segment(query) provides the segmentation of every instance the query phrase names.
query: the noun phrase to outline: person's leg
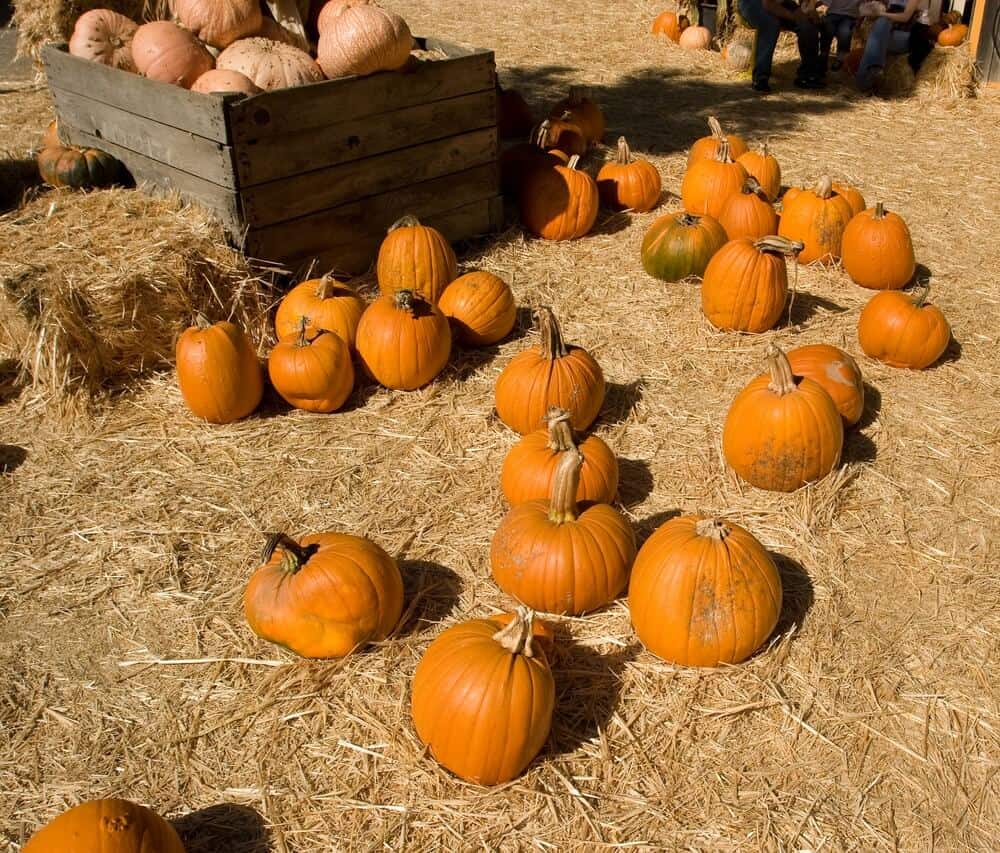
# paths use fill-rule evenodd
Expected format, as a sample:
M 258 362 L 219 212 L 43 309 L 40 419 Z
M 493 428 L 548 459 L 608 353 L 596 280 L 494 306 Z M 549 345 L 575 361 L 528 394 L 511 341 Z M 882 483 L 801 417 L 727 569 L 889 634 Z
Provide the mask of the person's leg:
M 856 77 L 858 87 L 864 92 L 871 92 L 874 82 L 884 68 L 893 34 L 892 22 L 885 18 L 878 18 L 873 25 L 866 41 L 864 51 Z
M 845 60 L 847 55 L 850 51 L 856 19 L 848 15 L 838 16 L 840 19 L 837 25 L 837 54 L 841 61 Z
M 805 20 L 796 23 L 794 28 L 796 33 L 798 46 L 801 62 L 796 77 L 797 82 L 805 81 L 810 82 L 821 81 L 825 75 L 825 66 L 820 57 L 820 37 L 819 28 L 816 23 L 810 20 Z
M 743 18 L 755 31 L 754 49 L 755 55 L 752 76 L 754 88 L 766 88 L 771 74 L 773 56 L 781 29 L 779 19 L 765 11 L 760 0 L 739 0 L 740 11 Z
M 831 45 L 834 39 L 838 37 L 837 22 L 838 15 L 828 13 L 823 19 L 820 26 L 820 36 L 819 47 L 820 61 L 823 72 L 825 73 L 827 66 Z M 840 46 L 839 39 L 838 39 L 838 54 Z
M 930 40 L 929 33 L 929 27 L 923 24 L 914 24 L 909 36 L 908 50 L 909 54 L 908 61 L 911 68 L 915 73 L 919 71 L 924 61 L 933 49 L 933 45 Z

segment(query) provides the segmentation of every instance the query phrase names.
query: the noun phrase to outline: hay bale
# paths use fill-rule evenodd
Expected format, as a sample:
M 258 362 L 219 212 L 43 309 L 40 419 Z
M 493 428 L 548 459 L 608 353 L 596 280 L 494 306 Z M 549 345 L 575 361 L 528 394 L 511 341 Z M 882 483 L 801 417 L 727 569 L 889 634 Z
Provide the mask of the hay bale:
M 905 55 L 889 56 L 886 64 L 879 92 L 884 96 L 896 98 L 911 97 L 915 84 L 915 77 Z
M 260 345 L 266 339 L 268 311 L 273 301 L 274 287 L 270 278 L 254 274 L 240 254 L 227 247 L 221 226 L 202 210 L 182 204 L 177 198 L 157 199 L 127 189 L 89 193 L 55 192 L 45 194 L 0 221 L 0 240 L 8 249 L 0 263 L 0 320 L 8 353 L 20 361 L 23 381 L 46 399 L 98 395 L 121 387 L 148 372 L 173 364 L 175 339 L 198 311 L 213 320 L 232 319 L 242 325 Z
M 916 76 L 914 94 L 918 99 L 944 102 L 976 97 L 979 81 L 979 69 L 965 44 L 955 47 L 936 46 L 924 62 Z

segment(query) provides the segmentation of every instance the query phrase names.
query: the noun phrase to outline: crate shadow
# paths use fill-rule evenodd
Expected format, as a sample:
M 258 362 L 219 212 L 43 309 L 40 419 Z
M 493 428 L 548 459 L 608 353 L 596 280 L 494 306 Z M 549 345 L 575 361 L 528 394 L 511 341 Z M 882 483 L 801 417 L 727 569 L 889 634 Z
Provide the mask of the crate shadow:
M 254 809 L 248 806 L 223 803 L 202 809 L 172 820 L 172 825 L 182 840 L 186 853 L 270 853 L 271 845 L 263 817 Z

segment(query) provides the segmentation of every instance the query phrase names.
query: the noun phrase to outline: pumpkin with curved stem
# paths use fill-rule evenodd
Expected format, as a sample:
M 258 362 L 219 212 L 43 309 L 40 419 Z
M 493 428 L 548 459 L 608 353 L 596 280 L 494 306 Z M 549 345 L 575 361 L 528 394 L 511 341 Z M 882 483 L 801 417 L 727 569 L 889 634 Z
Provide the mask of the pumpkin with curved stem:
M 737 162 L 743 166 L 749 175 L 757 180 L 770 202 L 775 202 L 780 194 L 781 186 L 781 173 L 780 166 L 776 158 L 769 152 L 766 142 L 759 151 L 748 151 L 737 158 Z
M 574 155 L 565 166 L 557 165 L 551 168 L 542 168 L 531 171 L 525 178 L 520 200 L 521 221 L 531 233 L 544 239 L 557 241 L 576 239 L 586 235 L 595 223 L 599 206 L 599 196 L 596 184 L 588 174 L 577 169 L 579 157 Z
M 311 339 L 324 331 L 336 334 L 353 349 L 360 319 L 366 308 L 366 303 L 350 286 L 336 281 L 329 274 L 317 279 L 309 279 L 298 284 L 287 293 L 278 306 L 275 317 L 275 330 L 278 340 L 298 333 L 302 317 L 307 319 L 306 338 Z
M 599 171 L 597 177 L 597 184 L 600 200 L 605 206 L 613 210 L 621 210 L 630 209 L 639 212 L 645 212 L 653 209 L 659 201 L 662 187 L 660 175 L 656 167 L 646 160 L 635 160 L 624 136 L 623 136 L 618 139 L 616 160 L 604 164 Z
M 551 646 L 551 631 L 527 608 L 521 607 L 513 617 L 504 614 L 463 622 L 448 629 L 434 640 L 422 657 L 413 676 L 411 707 L 416 734 L 440 764 L 463 779 L 483 785 L 506 783 L 520 775 L 537 755 L 548 738 L 555 702 L 555 684 L 544 649 Z
M 688 167 L 682 180 L 681 197 L 684 208 L 689 214 L 706 215 L 718 220 L 725 203 L 731 196 L 739 193 L 748 176 L 743 166 L 735 162 L 730 155 L 729 142 L 724 138 L 719 144 L 716 158 L 697 160 Z
M 515 138 L 522 138 L 533 131 L 535 123 L 529 106 L 519 91 L 512 89 L 504 89 L 497 83 L 498 132 L 502 139 Z
M 551 308 L 544 306 L 535 310 L 541 338 L 540 344 L 522 351 L 511 360 L 498 377 L 495 388 L 497 414 L 508 427 L 523 435 L 533 432 L 542 425 L 550 407 L 555 406 L 570 411 L 572 428 L 583 431 L 594 421 L 600 411 L 605 395 L 605 381 L 600 366 L 585 349 L 564 343 L 559 326 Z
M 201 75 L 191 87 L 191 91 L 207 94 L 218 93 L 238 93 L 248 95 L 259 94 L 262 90 L 251 80 L 240 72 L 216 68 L 208 71 Z
M 215 61 L 203 44 L 196 39 L 192 33 L 169 21 L 154 21 L 138 27 L 133 36 L 131 47 L 132 58 L 137 71 L 147 78 L 188 88 L 203 74 L 214 67 Z
M 185 848 L 173 827 L 155 812 L 143 806 L 121 799 L 101 799 L 84 802 L 60 814 L 32 835 L 21 849 L 22 853 L 185 853 Z
M 501 473 L 501 488 L 509 503 L 514 506 L 527 501 L 546 499 L 550 494 L 556 468 L 563 453 L 576 449 L 582 454 L 583 460 L 576 500 L 582 502 L 612 503 L 617 493 L 619 474 L 617 458 L 605 442 L 596 435 L 590 435 L 578 444 L 574 439 L 569 412 L 553 405 L 546 414 L 547 427 L 527 434 L 511 448 L 504 461 Z
M 727 238 L 722 226 L 709 216 L 697 217 L 684 212 L 675 212 L 660 217 L 651 224 L 642 242 L 641 253 L 643 267 L 648 274 L 663 281 L 676 282 L 692 276 L 702 276 L 712 256 L 726 244 Z
M 101 188 L 121 183 L 125 180 L 124 165 L 106 152 L 90 148 L 85 149 L 60 145 L 42 149 L 37 156 L 37 163 L 40 176 L 49 186 L 82 189 Z
M 514 326 L 517 316 L 517 308 L 511 288 L 499 277 L 485 271 L 473 271 L 457 278 L 446 288 L 439 302 L 439 307 L 443 314 L 450 319 L 455 327 L 459 341 L 468 346 L 486 346 L 498 343 L 510 333 Z
M 589 141 L 582 128 L 573 121 L 572 114 L 566 110 L 560 117 L 551 117 L 539 125 L 538 144 L 547 151 L 558 150 L 570 157 L 575 156 L 583 156 L 589 148 Z
M 688 169 L 696 162 L 700 160 L 712 160 L 718 156 L 720 142 L 725 139 L 729 144 L 729 150 L 732 158 L 738 158 L 744 155 L 748 150 L 746 143 L 741 137 L 735 134 L 725 134 L 716 116 L 710 116 L 708 120 L 710 134 L 695 141 L 690 149 L 687 164 Z
M 212 325 L 201 315 L 197 315 L 195 324 L 180 335 L 176 347 L 176 363 L 179 386 L 185 403 L 193 413 L 212 423 L 228 423 L 247 416 L 257 408 L 263 395 L 263 378 L 261 365 L 250 343 L 240 328 L 230 322 L 220 322 Z
M 778 226 L 778 216 L 756 179 L 748 175 L 740 192 L 729 197 L 722 206 L 718 221 L 725 231 L 730 240 L 746 237 L 757 240 L 776 233 Z
M 240 72 L 262 90 L 269 91 L 302 85 L 323 80 L 323 74 L 320 68 L 308 53 L 289 43 L 258 37 L 240 39 L 233 43 L 220 54 L 216 62 L 217 68 Z
M 308 535 L 296 541 L 282 533 L 269 534 L 262 557 L 263 565 L 251 576 L 244 595 L 245 614 L 249 627 L 261 638 L 281 646 L 304 658 L 319 659 L 342 658 L 364 644 L 386 639 L 400 619 L 403 603 L 403 583 L 396 561 L 379 546 L 367 539 L 351 535 L 329 532 Z
M 893 367 L 923 369 L 935 363 L 944 353 L 950 343 L 951 331 L 947 320 L 939 308 L 926 302 L 930 287 L 928 282 L 918 290 L 915 296 L 899 291 L 884 291 L 874 295 L 861 312 L 858 325 L 858 340 L 865 354 Z
M 752 485 L 767 490 L 789 492 L 827 476 L 839 462 L 844 436 L 842 418 L 832 399 L 823 387 L 811 379 L 795 377 L 784 353 L 772 343 L 766 349 L 770 372 L 750 382 L 735 399 L 726 418 L 723 434 L 723 452 L 728 463 L 740 477 Z
M 711 32 L 704 26 L 697 25 L 685 28 L 681 33 L 678 42 L 681 48 L 688 50 L 707 50 L 711 47 L 712 37 Z
M 258 0 L 172 0 L 171 9 L 174 15 L 183 27 L 192 32 L 203 42 L 215 48 L 223 49 L 238 39 L 255 34 L 262 26 L 262 15 Z
M 734 523 L 689 514 L 669 520 L 652 534 L 636 556 L 629 588 L 629 609 L 633 626 L 645 647 L 662 659 L 684 666 L 709 667 L 743 662 L 765 643 L 778 623 L 782 604 L 782 582 L 776 566 L 766 549 L 752 534 Z
M 968 34 L 968 26 L 960 23 L 950 25 L 939 33 L 937 37 L 937 44 L 946 47 L 954 47 L 959 45 L 964 41 Z
M 403 216 L 391 225 L 380 247 L 376 264 L 376 273 L 380 291 L 385 296 L 404 289 L 420 294 L 423 298 L 436 305 L 445 288 L 457 277 L 457 260 L 451 245 L 441 232 L 432 227 L 421 224 L 415 216 L 408 214 Z
M 814 190 L 804 190 L 796 194 L 790 202 L 784 202 L 778 232 L 780 236 L 802 242 L 805 247 L 797 259 L 799 263 L 806 264 L 816 261 L 827 262 L 839 259 L 841 252 L 843 233 L 852 216 L 850 205 L 843 196 L 834 193 L 830 177 L 823 177 Z
M 398 15 L 373 3 L 346 0 L 340 3 L 327 14 L 321 15 L 317 53 L 317 62 L 327 77 L 334 78 L 350 75 L 367 75 L 380 71 L 398 70 L 408 63 L 414 39 L 406 22 Z
M 537 168 L 544 168 L 560 165 L 566 165 L 569 161 L 569 155 L 559 149 L 545 148 L 549 138 L 550 120 L 545 120 L 534 129 L 528 141 L 513 146 L 504 151 L 499 158 L 502 190 L 506 193 L 517 195 L 521 192 L 524 182 L 531 171 Z
M 594 100 L 589 89 L 581 86 L 572 86 L 569 90 L 567 97 L 556 104 L 550 112 L 550 119 L 566 120 L 567 113 L 570 122 L 578 126 L 590 145 L 601 142 L 604 136 L 606 128 L 606 122 L 602 110 Z
M 916 270 L 914 250 L 909 230 L 905 222 L 898 214 L 886 211 L 882 202 L 878 202 L 874 208 L 855 215 L 845 229 L 842 242 L 842 260 L 845 270 L 854 282 L 869 289 L 901 289 L 912 280 Z
M 131 43 L 138 26 L 133 20 L 116 12 L 106 9 L 92 9 L 82 14 L 77 20 L 68 47 L 70 54 L 125 71 L 136 71 L 131 52 Z
M 451 333 L 448 319 L 441 312 L 437 306 L 409 290 L 399 290 L 384 295 L 369 306 L 361 317 L 356 334 L 356 349 L 365 368 L 376 381 L 388 388 L 398 390 L 413 390 L 421 387 L 436 377 L 446 365 L 451 349 Z
M 577 449 L 571 448 L 561 453 L 553 478 L 549 499 L 528 501 L 513 507 L 502 521 L 492 540 L 490 559 L 494 578 L 501 589 L 529 606 L 546 612 L 577 615 L 596 609 L 613 601 L 625 587 L 635 553 L 635 539 L 631 527 L 621 514 L 607 504 L 594 503 L 581 510 L 576 500 L 583 457 Z
M 690 21 L 686 15 L 678 15 L 676 12 L 668 10 L 660 13 L 654 20 L 652 27 L 652 33 L 665 36 L 675 43 L 677 43 L 683 30 L 690 26 Z
M 718 329 L 757 333 L 763 332 L 774 327 L 783 311 L 787 295 L 787 276 L 785 256 L 797 254 L 803 245 L 778 237 L 771 236 L 756 240 L 741 238 L 729 242 L 718 251 L 708 264 L 701 288 L 702 309 L 707 319 Z
M 812 379 L 824 388 L 833 400 L 844 421 L 845 429 L 857 424 L 864 412 L 864 385 L 860 369 L 854 359 L 847 353 L 832 345 L 817 344 L 803 346 L 787 352 L 787 356 L 794 375 Z
M 308 317 L 302 317 L 298 334 L 281 339 L 272 350 L 268 360 L 268 372 L 273 387 L 291 406 L 311 412 L 329 413 L 338 410 L 352 393 L 354 382 L 354 370 L 348 345 L 338 335 L 331 332 L 323 332 L 311 338 L 307 337 Z

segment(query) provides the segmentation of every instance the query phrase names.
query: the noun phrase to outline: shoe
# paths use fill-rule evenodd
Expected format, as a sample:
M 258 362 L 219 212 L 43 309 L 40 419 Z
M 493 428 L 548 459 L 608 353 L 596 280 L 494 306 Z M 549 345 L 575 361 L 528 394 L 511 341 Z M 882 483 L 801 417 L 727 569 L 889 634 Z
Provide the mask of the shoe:
M 771 93 L 772 89 L 767 82 L 753 82 L 751 86 L 752 90 L 759 93 Z
M 842 59 L 838 56 L 832 60 L 831 65 L 831 70 L 835 72 L 839 71 L 843 67 L 843 63 Z
M 802 89 L 815 90 L 823 89 L 827 86 L 825 80 L 813 77 L 807 78 L 795 78 L 793 85 L 798 88 Z
M 867 78 L 863 80 L 859 77 L 857 78 L 859 89 L 863 95 L 871 96 L 879 94 L 879 91 L 882 85 L 885 70 L 881 67 L 874 67 L 868 73 Z

